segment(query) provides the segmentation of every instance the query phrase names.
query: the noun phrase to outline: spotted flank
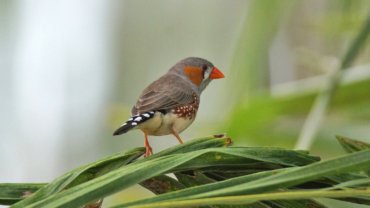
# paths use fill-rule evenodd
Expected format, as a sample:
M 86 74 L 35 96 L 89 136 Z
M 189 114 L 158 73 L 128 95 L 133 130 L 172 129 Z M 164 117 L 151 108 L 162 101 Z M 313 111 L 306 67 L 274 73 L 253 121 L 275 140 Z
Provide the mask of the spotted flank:
M 145 113 L 133 116 L 130 118 L 117 129 L 113 134 L 114 135 L 118 135 L 123 134 L 127 132 L 140 124 L 150 119 L 154 116 L 155 112 L 154 111 L 150 111 Z
M 199 99 L 197 95 L 193 94 L 193 102 L 189 104 L 185 105 L 179 106 L 173 109 L 173 113 L 175 113 L 178 117 L 182 118 L 186 118 L 191 120 L 192 119 L 196 117 L 196 114 L 199 107 Z

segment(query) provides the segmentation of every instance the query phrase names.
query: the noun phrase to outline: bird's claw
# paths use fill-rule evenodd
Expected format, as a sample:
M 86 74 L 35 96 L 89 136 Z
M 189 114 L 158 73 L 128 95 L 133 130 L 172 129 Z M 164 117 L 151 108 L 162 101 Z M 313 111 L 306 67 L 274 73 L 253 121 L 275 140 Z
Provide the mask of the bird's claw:
M 144 157 L 147 157 L 153 154 L 152 148 L 149 146 L 144 147 L 146 148 L 146 151 Z

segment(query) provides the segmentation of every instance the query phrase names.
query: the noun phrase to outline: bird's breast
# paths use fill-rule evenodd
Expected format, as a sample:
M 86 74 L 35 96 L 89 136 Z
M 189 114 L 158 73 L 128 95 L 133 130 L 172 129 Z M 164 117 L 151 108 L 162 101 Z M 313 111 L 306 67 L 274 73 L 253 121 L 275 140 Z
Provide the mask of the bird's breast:
M 176 114 L 172 112 L 167 112 L 169 113 L 164 114 L 160 112 L 156 112 L 153 118 L 140 125 L 139 128 L 150 135 L 159 136 L 165 135 L 172 134 L 172 129 L 177 132 L 180 133 L 186 129 L 194 120 L 195 116 L 191 118 L 187 117 L 180 117 Z

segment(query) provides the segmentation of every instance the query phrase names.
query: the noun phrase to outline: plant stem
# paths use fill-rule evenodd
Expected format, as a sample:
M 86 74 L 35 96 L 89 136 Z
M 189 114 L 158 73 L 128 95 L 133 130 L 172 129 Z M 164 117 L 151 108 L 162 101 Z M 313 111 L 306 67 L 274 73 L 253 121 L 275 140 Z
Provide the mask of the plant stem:
M 302 129 L 298 140 L 296 145 L 296 149 L 310 149 L 323 119 L 337 87 L 341 80 L 343 70 L 347 69 L 356 57 L 363 45 L 365 45 L 366 40 L 369 35 L 370 31 L 370 15 L 369 15 L 363 26 L 363 27 L 345 54 L 340 66 L 338 70 L 335 71 L 333 75 L 329 77 L 328 83 L 317 97 L 304 124 Z

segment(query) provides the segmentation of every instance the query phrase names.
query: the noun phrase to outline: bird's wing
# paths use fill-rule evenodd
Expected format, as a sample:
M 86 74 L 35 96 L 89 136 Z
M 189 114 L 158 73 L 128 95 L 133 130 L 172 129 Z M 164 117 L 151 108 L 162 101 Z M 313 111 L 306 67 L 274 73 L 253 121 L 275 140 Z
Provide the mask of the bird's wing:
M 139 99 L 135 105 L 132 110 L 132 114 L 134 115 L 151 111 L 160 110 L 165 110 L 169 109 L 186 104 L 192 103 L 194 100 L 194 96 L 195 94 L 190 85 L 184 80 L 180 77 L 176 75 L 171 74 L 167 74 L 151 84 L 145 89 Z

